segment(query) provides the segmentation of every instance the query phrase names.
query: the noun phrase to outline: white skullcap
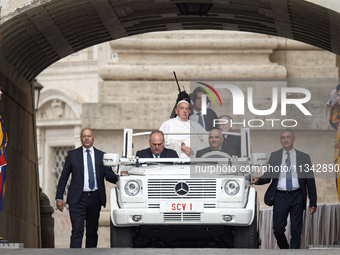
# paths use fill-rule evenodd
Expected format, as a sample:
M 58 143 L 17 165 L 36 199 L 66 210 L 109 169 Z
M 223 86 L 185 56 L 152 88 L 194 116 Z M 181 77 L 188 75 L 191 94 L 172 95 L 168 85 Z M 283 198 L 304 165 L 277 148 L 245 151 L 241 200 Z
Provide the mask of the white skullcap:
M 184 102 L 188 104 L 189 104 L 189 102 L 185 100 L 181 100 L 177 103 L 177 107 L 180 103 Z

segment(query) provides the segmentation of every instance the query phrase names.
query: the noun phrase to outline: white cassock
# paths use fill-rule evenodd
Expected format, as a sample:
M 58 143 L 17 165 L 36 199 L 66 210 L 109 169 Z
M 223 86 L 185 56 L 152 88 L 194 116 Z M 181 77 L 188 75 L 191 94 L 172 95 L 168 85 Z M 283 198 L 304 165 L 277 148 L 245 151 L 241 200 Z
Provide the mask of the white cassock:
M 186 146 L 190 147 L 194 152 L 194 157 L 198 149 L 199 150 L 205 148 L 209 146 L 208 139 L 208 133 L 202 126 L 195 122 L 189 120 L 185 121 L 181 120 L 178 116 L 176 118 L 170 119 L 164 122 L 159 129 L 165 133 L 169 132 L 184 133 L 183 135 L 164 135 L 165 143 L 165 147 L 175 150 L 180 157 L 189 157 L 185 153 L 181 151 L 181 143 L 184 142 Z M 194 135 L 196 134 L 189 135 L 193 132 L 202 132 L 207 134 L 205 135 Z

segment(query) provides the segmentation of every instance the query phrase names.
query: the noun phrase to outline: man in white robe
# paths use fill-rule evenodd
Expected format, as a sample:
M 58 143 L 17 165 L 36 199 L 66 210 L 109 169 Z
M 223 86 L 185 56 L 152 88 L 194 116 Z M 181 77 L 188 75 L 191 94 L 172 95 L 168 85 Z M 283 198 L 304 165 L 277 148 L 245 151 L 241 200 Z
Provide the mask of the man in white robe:
M 188 101 L 184 100 L 180 100 L 177 104 L 175 111 L 177 116 L 164 122 L 159 129 L 165 133 L 169 132 L 176 133 L 185 133 L 182 135 L 165 135 L 165 147 L 175 150 L 180 157 L 187 157 L 194 156 L 197 150 L 207 147 L 208 145 L 207 135 L 203 135 L 189 134 L 191 133 L 200 132 L 209 134 L 202 126 L 195 122 L 192 122 L 189 120 L 190 108 Z

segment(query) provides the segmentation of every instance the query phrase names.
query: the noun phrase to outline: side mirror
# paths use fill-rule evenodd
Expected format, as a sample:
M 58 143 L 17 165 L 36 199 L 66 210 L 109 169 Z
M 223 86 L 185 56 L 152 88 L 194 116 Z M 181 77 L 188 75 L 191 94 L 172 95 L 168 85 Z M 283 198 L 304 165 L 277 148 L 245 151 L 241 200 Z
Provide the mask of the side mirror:
M 105 153 L 103 157 L 103 162 L 104 166 L 113 167 L 117 166 L 119 163 L 119 158 L 120 160 L 119 154 L 113 153 Z
M 251 156 L 251 164 L 257 166 L 263 166 L 267 164 L 267 160 L 266 153 L 252 153 Z

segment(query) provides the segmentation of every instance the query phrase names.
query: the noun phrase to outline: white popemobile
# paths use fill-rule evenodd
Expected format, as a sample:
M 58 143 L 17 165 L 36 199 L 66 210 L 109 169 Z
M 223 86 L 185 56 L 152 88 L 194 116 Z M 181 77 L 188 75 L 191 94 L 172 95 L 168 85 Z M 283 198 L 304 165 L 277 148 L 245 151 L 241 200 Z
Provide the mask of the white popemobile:
M 245 248 L 259 248 L 258 221 L 259 207 L 255 188 L 251 187 L 251 171 L 253 167 L 265 166 L 267 156 L 263 153 L 255 153 L 251 154 L 249 129 L 245 128 L 238 133 L 227 133 L 225 134 L 241 136 L 241 157 L 233 157 L 221 152 L 212 152 L 205 154 L 203 158 L 138 158 L 133 155 L 133 136 L 147 135 L 151 132 L 133 134 L 133 129 L 124 129 L 124 145 L 123 156 L 108 153 L 104 155 L 104 165 L 114 167 L 119 176 L 119 180 L 115 188 L 111 190 L 111 232 L 111 247 L 123 247 L 146 246 L 153 242 L 166 242 L 175 240 L 206 241 L 226 247 Z

